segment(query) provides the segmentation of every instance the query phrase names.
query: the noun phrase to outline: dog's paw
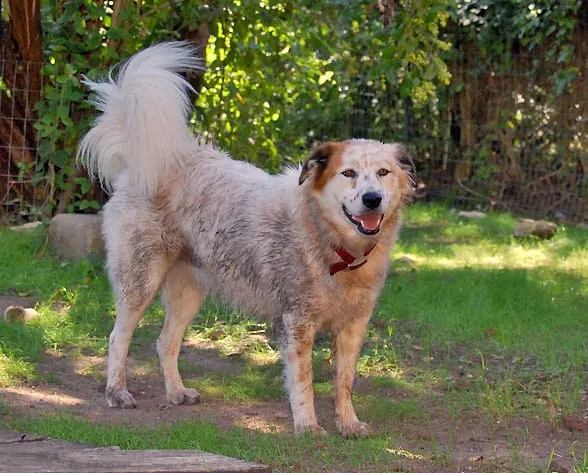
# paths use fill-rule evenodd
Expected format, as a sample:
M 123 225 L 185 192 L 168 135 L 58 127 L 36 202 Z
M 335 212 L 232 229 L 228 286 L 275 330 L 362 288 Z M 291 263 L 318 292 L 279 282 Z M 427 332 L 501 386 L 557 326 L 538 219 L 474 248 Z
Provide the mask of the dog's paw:
M 306 432 L 310 433 L 314 435 L 326 435 L 327 431 L 322 427 L 318 424 L 295 424 L 294 429 L 296 435 L 302 435 L 306 433 Z
M 364 422 L 358 420 L 350 423 L 345 423 L 337 422 L 337 426 L 342 436 L 346 438 L 365 438 L 371 434 L 371 430 L 368 424 Z
M 131 393 L 126 390 L 117 390 L 113 388 L 107 388 L 105 393 L 108 405 L 113 408 L 136 408 L 136 403 Z
M 170 404 L 177 405 L 183 405 L 181 404 L 189 405 L 196 404 L 200 403 L 201 397 L 200 393 L 193 389 L 186 388 L 182 388 L 171 392 L 166 396 Z

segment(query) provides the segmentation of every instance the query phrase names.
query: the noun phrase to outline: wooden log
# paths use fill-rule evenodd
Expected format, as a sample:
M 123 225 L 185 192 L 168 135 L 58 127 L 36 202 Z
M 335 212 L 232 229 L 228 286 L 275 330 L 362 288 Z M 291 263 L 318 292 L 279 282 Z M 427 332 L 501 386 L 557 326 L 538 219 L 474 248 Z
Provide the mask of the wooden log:
M 122 450 L 117 447 L 99 447 L 56 440 L 41 436 L 28 436 L 18 433 L 0 430 L 0 473 L 162 473 L 272 473 L 269 466 L 251 463 L 241 460 L 196 450 Z

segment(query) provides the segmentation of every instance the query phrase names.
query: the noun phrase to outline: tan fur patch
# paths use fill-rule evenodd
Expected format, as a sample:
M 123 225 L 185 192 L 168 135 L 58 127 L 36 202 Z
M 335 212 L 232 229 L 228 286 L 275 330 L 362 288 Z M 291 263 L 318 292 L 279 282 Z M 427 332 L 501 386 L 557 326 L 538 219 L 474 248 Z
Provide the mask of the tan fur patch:
M 399 223 L 397 214 L 393 214 L 386 218 L 382 223 L 382 232 L 388 232 L 393 231 L 398 227 Z
M 311 363 L 306 363 L 305 361 L 304 363 L 300 363 L 300 369 L 296 379 L 297 382 L 302 385 L 309 382 L 312 383 L 312 367 Z

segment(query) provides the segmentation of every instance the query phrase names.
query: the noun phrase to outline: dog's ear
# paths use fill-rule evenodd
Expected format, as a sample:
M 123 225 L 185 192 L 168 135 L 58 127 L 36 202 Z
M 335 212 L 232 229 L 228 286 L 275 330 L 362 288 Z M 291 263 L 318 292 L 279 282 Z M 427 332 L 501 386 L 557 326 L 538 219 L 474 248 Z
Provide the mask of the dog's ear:
M 403 193 L 403 197 L 407 199 L 413 194 L 415 186 L 416 172 L 416 167 L 411 155 L 405 146 L 399 143 L 393 143 L 384 145 L 389 148 L 398 165 L 400 173 L 399 174 L 399 178 L 401 182 Z
M 314 169 L 323 170 L 327 167 L 330 158 L 334 151 L 334 143 L 326 143 L 317 147 L 313 152 L 307 161 L 303 164 L 300 176 L 299 177 L 299 185 L 302 185 L 310 175 Z

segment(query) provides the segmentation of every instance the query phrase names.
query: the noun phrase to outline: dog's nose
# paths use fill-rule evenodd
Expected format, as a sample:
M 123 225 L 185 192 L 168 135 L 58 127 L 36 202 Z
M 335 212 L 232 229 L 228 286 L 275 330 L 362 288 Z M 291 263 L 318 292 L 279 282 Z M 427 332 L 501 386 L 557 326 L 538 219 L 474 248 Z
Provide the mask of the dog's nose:
M 366 192 L 362 197 L 362 201 L 365 207 L 366 207 L 372 210 L 378 208 L 382 200 L 382 196 L 377 192 Z

